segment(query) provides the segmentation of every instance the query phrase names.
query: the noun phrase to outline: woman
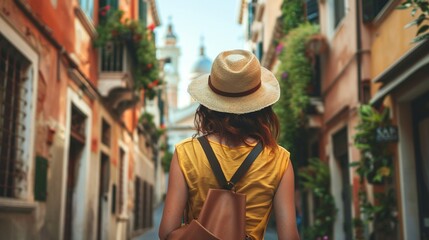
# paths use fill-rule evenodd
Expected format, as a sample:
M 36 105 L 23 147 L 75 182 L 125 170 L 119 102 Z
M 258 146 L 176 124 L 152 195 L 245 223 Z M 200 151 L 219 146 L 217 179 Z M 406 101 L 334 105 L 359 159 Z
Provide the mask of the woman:
M 237 192 L 246 194 L 246 233 L 254 240 L 263 239 L 271 211 L 274 209 L 278 235 L 279 239 L 299 239 L 296 224 L 294 197 L 294 174 L 288 151 L 278 145 L 276 141 L 279 131 L 279 125 L 277 117 L 271 107 L 280 98 L 280 90 L 278 82 L 274 75 L 268 70 L 262 67 L 256 57 L 250 52 L 243 50 L 233 50 L 220 53 L 214 60 L 210 74 L 200 76 L 192 81 L 188 88 L 188 92 L 200 105 L 196 112 L 195 121 L 198 133 L 206 137 L 214 151 L 216 156 L 227 179 L 231 177 L 257 142 L 262 142 L 264 149 L 253 163 L 245 175 L 235 186 Z M 196 219 L 206 198 L 209 188 L 219 188 L 218 184 L 202 148 L 196 137 L 186 139 L 176 145 L 176 149 L 171 162 L 169 181 L 164 210 L 159 231 L 160 240 L 166 239 L 169 233 L 180 227 L 185 211 L 185 219 Z

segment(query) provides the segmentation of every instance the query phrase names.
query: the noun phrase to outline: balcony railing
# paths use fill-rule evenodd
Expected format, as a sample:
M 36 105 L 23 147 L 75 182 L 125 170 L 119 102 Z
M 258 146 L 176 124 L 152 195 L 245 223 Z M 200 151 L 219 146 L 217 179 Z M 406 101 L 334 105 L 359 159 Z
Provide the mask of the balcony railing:
M 109 44 L 105 47 L 101 49 L 101 71 L 104 72 L 123 72 L 125 71 L 124 66 L 124 52 L 125 46 L 121 43 L 113 43 Z

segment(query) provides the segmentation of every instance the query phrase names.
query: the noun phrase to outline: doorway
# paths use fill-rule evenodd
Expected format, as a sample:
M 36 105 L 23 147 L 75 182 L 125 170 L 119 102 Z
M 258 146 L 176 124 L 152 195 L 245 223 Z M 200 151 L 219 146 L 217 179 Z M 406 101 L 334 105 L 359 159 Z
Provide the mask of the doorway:
M 412 102 L 413 123 L 413 127 L 415 147 L 416 170 L 417 184 L 417 190 L 419 205 L 419 211 L 420 233 L 422 240 L 429 240 L 429 164 L 429 92 L 427 92 Z
M 108 231 L 107 224 L 109 212 L 109 182 L 110 171 L 109 164 L 110 166 L 109 156 L 101 152 L 100 166 L 99 183 L 99 200 L 98 211 L 97 234 L 97 240 L 107 239 L 108 234 L 107 229 Z
M 333 143 L 333 154 L 339 168 L 340 175 L 341 181 L 341 194 L 343 218 L 344 220 L 343 225 L 344 235 L 346 240 L 352 240 L 352 211 L 351 207 L 352 201 L 351 196 L 350 173 L 349 161 L 348 142 L 348 134 L 347 127 L 344 127 L 333 135 L 332 139 Z
M 73 199 L 75 198 L 77 187 L 77 182 L 79 175 L 79 163 L 81 160 L 83 151 L 85 147 L 85 141 L 86 139 L 85 132 L 87 116 L 82 112 L 73 104 L 71 106 L 71 117 L 69 146 L 68 157 L 66 187 L 65 217 L 64 228 L 64 240 L 69 240 L 73 239 L 73 233 L 76 232 L 73 228 L 73 224 L 75 217 L 76 207 L 73 203 Z

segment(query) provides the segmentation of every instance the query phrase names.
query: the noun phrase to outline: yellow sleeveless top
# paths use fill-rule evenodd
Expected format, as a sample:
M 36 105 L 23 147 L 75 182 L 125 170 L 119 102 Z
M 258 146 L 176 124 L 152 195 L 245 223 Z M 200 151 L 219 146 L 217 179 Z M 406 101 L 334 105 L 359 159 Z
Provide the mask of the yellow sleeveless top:
M 240 193 L 246 194 L 246 233 L 254 239 L 263 239 L 270 214 L 272 209 L 273 199 L 280 181 L 285 171 L 289 164 L 290 158 L 290 153 L 279 145 L 276 151 L 266 147 L 260 154 L 243 177 L 236 185 L 236 191 Z M 209 163 L 199 142 L 196 138 L 188 138 L 176 145 L 176 152 L 178 157 L 178 161 L 187 183 L 188 189 L 187 215 L 189 219 L 197 219 L 207 195 L 209 188 L 219 188 L 216 178 L 213 173 Z M 230 180 L 232 176 L 250 152 L 253 146 L 249 146 L 229 147 L 213 141 L 208 140 L 218 160 L 227 180 Z

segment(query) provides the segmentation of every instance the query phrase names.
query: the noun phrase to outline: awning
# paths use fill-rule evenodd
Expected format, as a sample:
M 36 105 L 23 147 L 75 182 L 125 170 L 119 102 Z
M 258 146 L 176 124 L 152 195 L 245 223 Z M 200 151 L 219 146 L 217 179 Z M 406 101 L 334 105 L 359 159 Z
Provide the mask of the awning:
M 413 48 L 407 53 L 400 58 L 393 64 L 386 69 L 386 70 L 373 80 L 374 83 L 383 83 L 383 85 L 371 99 L 370 102 L 371 105 L 375 105 L 383 101 L 384 97 L 386 96 L 396 89 L 397 89 L 413 76 L 417 72 L 422 69 L 429 66 L 429 40 L 426 40 Z

